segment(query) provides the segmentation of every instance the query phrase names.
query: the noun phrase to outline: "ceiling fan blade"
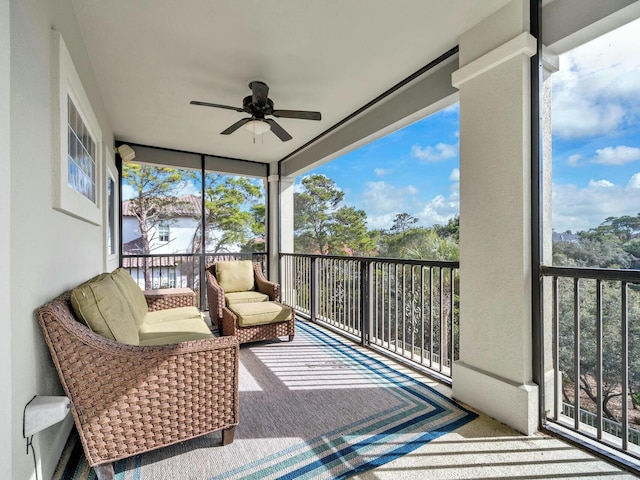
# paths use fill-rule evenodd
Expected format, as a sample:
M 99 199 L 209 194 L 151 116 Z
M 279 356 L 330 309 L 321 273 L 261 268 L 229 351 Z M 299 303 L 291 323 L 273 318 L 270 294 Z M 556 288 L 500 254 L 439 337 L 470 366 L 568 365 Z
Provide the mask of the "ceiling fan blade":
M 296 119 L 317 120 L 321 120 L 321 112 L 309 111 L 285 110 L 274 110 L 272 113 L 273 116 L 281 118 L 292 118 Z
M 244 118 L 235 123 L 220 133 L 223 135 L 228 135 L 234 132 L 242 126 L 248 122 L 252 120 L 252 118 L 248 117 L 249 118 Z
M 191 101 L 189 104 L 202 106 L 219 108 L 233 110 L 239 112 L 245 112 L 242 108 L 223 105 L 205 102 L 197 101 Z
M 264 119 L 271 127 L 272 132 L 282 141 L 285 142 L 291 140 L 292 136 L 278 124 L 275 120 L 271 119 Z
M 269 88 L 265 83 L 258 81 L 252 81 L 249 85 L 249 87 L 252 91 L 252 98 L 253 104 L 260 107 L 264 107 L 266 105 L 268 96 Z

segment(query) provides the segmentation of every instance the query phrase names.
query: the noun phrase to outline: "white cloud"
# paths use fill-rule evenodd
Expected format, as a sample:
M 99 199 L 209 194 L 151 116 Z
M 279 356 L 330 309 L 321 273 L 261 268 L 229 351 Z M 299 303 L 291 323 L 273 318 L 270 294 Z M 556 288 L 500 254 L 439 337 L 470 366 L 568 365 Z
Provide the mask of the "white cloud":
M 382 181 L 366 182 L 366 189 L 357 203 L 357 208 L 367 211 L 368 223 L 369 228 L 390 228 L 396 213 L 409 212 L 415 209 L 417 188 L 411 185 L 399 188 Z
M 594 163 L 609 165 L 614 165 L 618 166 L 640 160 L 640 148 L 624 146 L 618 146 L 614 147 L 608 147 L 596 150 L 596 157 L 591 161 Z
M 393 173 L 393 170 L 391 169 L 375 168 L 374 170 L 374 174 L 379 177 L 382 177 L 390 174 Z
M 599 38 L 560 57 L 560 71 L 552 76 L 553 92 L 552 96 L 553 108 L 552 122 L 554 135 L 567 138 L 612 134 L 637 113 L 637 102 L 632 102 L 640 93 L 640 57 L 637 52 L 637 46 L 640 42 L 640 21 L 636 21 Z
M 627 185 L 627 188 L 632 189 L 640 189 L 640 173 L 635 173 L 630 179 Z
M 435 224 L 446 224 L 448 220 L 459 214 L 459 205 L 460 205 L 458 192 L 453 192 L 446 198 L 442 195 L 438 195 L 425 204 L 421 211 L 415 215 L 420 221 L 420 224 L 429 226 Z
M 575 167 L 581 165 L 582 155 L 578 154 L 572 154 L 567 160 L 567 164 L 570 166 Z
M 391 227 L 395 216 L 399 213 L 405 212 L 419 219 L 419 225 L 428 226 L 435 224 L 444 224 L 451 218 L 459 213 L 459 182 L 453 181 L 450 186 L 450 192 L 449 196 L 439 195 L 425 202 L 418 199 L 420 191 L 412 185 L 398 188 L 383 181 L 367 182 L 367 190 L 363 193 L 356 207 L 367 211 L 367 221 L 370 229 L 387 229 Z
M 607 180 L 590 181 L 587 187 L 583 188 L 568 184 L 562 185 L 553 184 L 553 228 L 559 232 L 570 230 L 575 232 L 596 227 L 602 223 L 609 216 L 636 215 L 640 210 L 640 172 L 633 175 L 626 185 L 617 185 Z
M 412 146 L 411 155 L 426 162 L 438 162 L 453 158 L 458 154 L 458 144 L 452 144 L 438 143 L 438 145 L 421 147 L 417 145 Z
M 450 181 L 456 181 L 456 182 L 460 180 L 460 171 L 458 168 L 454 168 L 451 172 L 449 178 Z
M 607 180 L 603 179 L 604 180 L 597 180 L 599 181 L 591 180 L 590 179 L 588 186 L 592 188 L 599 187 L 607 188 L 615 186 L 613 183 Z

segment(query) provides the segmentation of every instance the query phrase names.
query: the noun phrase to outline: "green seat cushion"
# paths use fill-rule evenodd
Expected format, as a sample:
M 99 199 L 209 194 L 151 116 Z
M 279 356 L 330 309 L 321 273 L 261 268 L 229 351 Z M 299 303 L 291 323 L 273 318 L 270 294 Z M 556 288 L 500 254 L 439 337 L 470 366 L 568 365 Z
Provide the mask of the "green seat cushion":
M 73 308 L 77 316 L 83 320 L 85 324 L 95 332 L 107 338 L 123 343 L 138 345 L 139 343 L 136 321 L 112 276 L 107 274 L 72 289 L 71 300 Z
M 161 310 L 148 312 L 139 328 L 139 332 L 144 332 L 146 328 L 151 327 L 154 325 L 169 322 L 174 322 L 183 319 L 197 319 L 204 322 L 202 315 L 196 307 L 191 306 L 189 307 L 180 307 Z
M 147 302 L 141 289 L 136 283 L 126 269 L 120 267 L 110 274 L 118 287 L 134 317 L 136 321 L 137 326 L 141 325 L 145 316 L 148 312 L 148 307 Z
M 237 315 L 239 325 L 243 327 L 261 325 L 280 322 L 290 320 L 292 313 L 291 308 L 276 302 L 263 302 L 257 303 L 241 303 L 230 306 L 229 309 Z
M 197 340 L 211 338 L 215 338 L 202 318 L 198 314 L 198 317 L 185 318 L 178 320 L 167 320 L 150 323 L 144 322 L 139 332 L 140 340 L 140 344 L 145 346 L 171 344 L 192 340 Z
M 238 292 L 254 290 L 254 279 L 253 264 L 251 260 L 243 261 L 220 261 L 215 264 L 216 278 L 220 285 L 226 293 Z
M 225 301 L 227 306 L 228 306 L 240 303 L 269 302 L 269 296 L 265 294 L 255 291 L 245 291 L 241 292 L 225 293 Z

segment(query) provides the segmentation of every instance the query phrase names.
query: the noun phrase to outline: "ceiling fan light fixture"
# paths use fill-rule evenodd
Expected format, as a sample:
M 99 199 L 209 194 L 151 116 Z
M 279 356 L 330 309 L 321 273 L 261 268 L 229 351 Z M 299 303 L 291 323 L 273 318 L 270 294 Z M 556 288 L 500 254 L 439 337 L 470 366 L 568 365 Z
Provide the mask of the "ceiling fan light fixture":
M 260 120 L 255 119 L 250 121 L 245 124 L 245 128 L 256 135 L 262 135 L 270 130 L 271 126 L 266 121 Z

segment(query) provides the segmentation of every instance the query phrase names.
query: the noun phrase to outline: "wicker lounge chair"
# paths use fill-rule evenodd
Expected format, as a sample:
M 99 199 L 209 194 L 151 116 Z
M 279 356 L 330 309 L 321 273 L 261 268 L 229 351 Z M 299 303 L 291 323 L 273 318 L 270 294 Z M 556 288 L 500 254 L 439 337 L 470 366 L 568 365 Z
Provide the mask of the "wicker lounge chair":
M 293 308 L 279 303 L 279 284 L 266 280 L 259 263 L 253 261 L 253 285 L 245 291 L 226 292 L 218 278 L 216 264 L 231 264 L 235 263 L 241 266 L 251 262 L 243 261 L 234 262 L 218 262 L 207 267 L 207 292 L 210 317 L 225 336 L 234 336 L 238 338 L 239 343 L 245 343 L 272 339 L 287 336 L 291 342 L 295 334 L 295 313 Z M 243 308 L 255 311 L 263 306 L 277 313 L 278 307 L 291 311 L 284 320 L 255 325 L 243 326 L 238 312 Z
M 95 469 L 99 479 L 113 478 L 113 461 L 128 457 L 220 430 L 223 445 L 232 442 L 235 427 L 238 422 L 238 342 L 234 337 L 211 338 L 157 346 L 128 345 L 104 338 L 76 320 L 70 303 L 70 291 L 38 309 L 38 318 L 64 390 L 72 405 L 72 412 L 87 460 Z M 190 295 L 153 295 L 148 299 L 149 311 L 180 306 L 193 306 L 194 296 L 192 291 Z

